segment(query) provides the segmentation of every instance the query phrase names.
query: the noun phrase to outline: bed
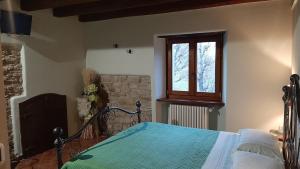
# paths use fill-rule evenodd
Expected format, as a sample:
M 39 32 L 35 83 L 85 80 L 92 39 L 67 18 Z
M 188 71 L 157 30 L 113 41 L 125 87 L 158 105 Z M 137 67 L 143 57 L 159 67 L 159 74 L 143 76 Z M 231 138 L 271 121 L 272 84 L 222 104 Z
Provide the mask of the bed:
M 53 129 L 56 136 L 55 145 L 57 153 L 57 159 L 58 169 L 201 169 L 249 169 L 258 168 L 280 169 L 284 168 L 289 169 L 295 169 L 299 168 L 299 155 L 298 124 L 300 106 L 299 79 L 299 75 L 292 75 L 290 79 L 290 84 L 283 87 L 284 94 L 283 98 L 284 104 L 284 136 L 283 140 L 282 153 L 275 148 L 277 144 L 277 140 L 265 133 L 251 129 L 243 129 L 238 133 L 189 128 L 165 124 L 148 122 L 141 122 L 141 102 L 136 102 L 136 111 L 132 112 L 116 107 L 107 107 L 97 114 L 84 126 L 74 135 L 64 140 L 61 136 L 63 132 L 61 128 Z M 63 145 L 78 137 L 87 125 L 93 122 L 100 113 L 109 113 L 114 110 L 137 116 L 138 123 L 126 130 L 121 132 L 116 135 L 81 152 L 71 160 L 64 163 L 61 158 L 63 150 Z

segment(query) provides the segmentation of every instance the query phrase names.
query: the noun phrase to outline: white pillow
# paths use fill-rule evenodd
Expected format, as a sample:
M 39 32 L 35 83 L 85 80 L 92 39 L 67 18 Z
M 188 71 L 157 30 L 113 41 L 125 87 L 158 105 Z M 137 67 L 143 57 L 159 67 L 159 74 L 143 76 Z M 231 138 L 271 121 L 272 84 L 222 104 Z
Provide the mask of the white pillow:
M 254 129 L 240 129 L 239 131 L 240 135 L 240 139 L 237 148 L 238 151 L 243 151 L 261 154 L 278 160 L 283 161 L 283 158 L 279 148 L 278 141 L 271 134 L 267 133 Z
M 254 153 L 240 151 L 236 151 L 233 155 L 233 165 L 232 169 L 284 169 L 284 164 L 272 158 Z

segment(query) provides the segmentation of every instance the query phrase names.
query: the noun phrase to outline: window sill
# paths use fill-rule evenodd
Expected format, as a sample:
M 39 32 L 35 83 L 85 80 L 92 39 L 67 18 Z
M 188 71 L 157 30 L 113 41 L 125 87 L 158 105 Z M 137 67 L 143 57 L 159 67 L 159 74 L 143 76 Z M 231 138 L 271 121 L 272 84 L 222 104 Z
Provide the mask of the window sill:
M 177 104 L 184 105 L 192 105 L 197 106 L 214 107 L 223 107 L 225 104 L 223 102 L 217 101 L 207 101 L 191 100 L 177 99 L 161 98 L 156 100 L 159 102 L 164 102 Z

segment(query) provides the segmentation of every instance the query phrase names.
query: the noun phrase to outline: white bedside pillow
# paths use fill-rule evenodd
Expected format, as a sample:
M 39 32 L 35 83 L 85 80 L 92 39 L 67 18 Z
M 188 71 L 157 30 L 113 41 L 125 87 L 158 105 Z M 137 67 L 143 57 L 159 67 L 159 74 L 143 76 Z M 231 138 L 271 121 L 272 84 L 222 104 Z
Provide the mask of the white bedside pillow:
M 232 169 L 284 169 L 284 164 L 272 158 L 254 153 L 247 152 L 241 151 L 236 151 L 233 155 L 233 165 Z
M 279 160 L 283 163 L 283 158 L 279 148 L 278 141 L 271 134 L 267 133 L 254 129 L 240 129 L 239 131 L 240 135 L 240 139 L 237 148 L 238 151 L 243 151 L 255 153 L 263 155 Z

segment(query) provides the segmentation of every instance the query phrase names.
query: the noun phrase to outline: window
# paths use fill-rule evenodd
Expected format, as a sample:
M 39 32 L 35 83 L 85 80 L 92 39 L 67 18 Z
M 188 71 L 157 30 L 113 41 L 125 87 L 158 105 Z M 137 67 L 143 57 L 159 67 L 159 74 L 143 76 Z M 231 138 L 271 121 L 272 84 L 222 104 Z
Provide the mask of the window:
M 223 32 L 219 32 L 217 33 L 194 34 L 186 35 L 170 36 L 166 37 L 167 53 L 167 94 L 168 98 L 173 99 L 198 100 L 207 101 L 222 101 L 222 64 L 223 42 Z

